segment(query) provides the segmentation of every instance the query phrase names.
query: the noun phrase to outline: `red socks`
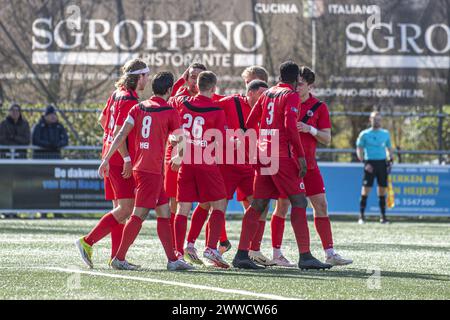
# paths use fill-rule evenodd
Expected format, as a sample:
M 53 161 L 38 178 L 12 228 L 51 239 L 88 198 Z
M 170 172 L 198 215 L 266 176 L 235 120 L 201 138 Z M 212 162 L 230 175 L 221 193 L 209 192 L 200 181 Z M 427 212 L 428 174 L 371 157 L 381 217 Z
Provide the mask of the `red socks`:
M 91 231 L 88 235 L 84 237 L 84 240 L 91 246 L 99 241 L 111 232 L 113 228 L 117 226 L 118 224 L 117 220 L 115 218 L 111 212 L 109 212 L 101 218 L 97 225 Z
M 258 222 L 261 214 L 252 207 L 250 205 L 246 211 L 243 218 L 242 223 L 242 227 L 238 249 L 240 250 L 247 251 L 249 250 L 251 241 L 255 236 L 258 229 L 259 224 Z
M 328 216 L 326 217 L 316 217 L 314 218 L 314 222 L 316 230 L 319 235 L 320 236 L 323 247 L 324 250 L 333 248 L 333 243 L 331 225 L 329 217 Z
M 158 217 L 157 220 L 157 233 L 165 251 L 167 257 L 169 261 L 175 261 L 178 259 L 177 258 L 174 251 L 174 246 L 171 231 L 170 219 L 166 218 Z
M 171 212 L 170 219 L 170 224 L 172 237 L 172 241 L 174 246 L 174 251 L 175 249 L 175 218 L 176 214 Z
M 129 248 L 137 237 L 141 229 L 143 221 L 141 218 L 133 214 L 130 219 L 125 226 L 123 233 L 122 240 L 120 246 L 116 255 L 116 258 L 121 261 L 124 261 L 127 252 Z
M 123 232 L 125 225 L 126 224 L 117 224 L 111 231 L 111 241 L 112 245 L 111 250 L 111 258 L 114 258 L 116 255 L 121 243 Z
M 187 225 L 187 216 L 181 215 L 182 214 L 177 214 L 175 218 L 175 245 L 176 251 L 177 251 L 183 255 L 184 255 L 184 243 L 186 235 Z
M 209 233 L 207 247 L 216 250 L 217 248 L 217 243 L 218 243 L 225 224 L 225 213 L 219 210 L 214 210 L 211 214 L 208 224 L 209 224 Z
M 320 237 L 324 250 L 328 249 L 333 248 L 333 244 L 331 224 L 329 218 L 330 217 L 315 217 L 314 222 L 316 230 Z M 272 248 L 279 249 L 281 248 L 284 230 L 285 223 L 285 219 L 279 217 L 273 214 L 271 222 Z M 307 240 L 305 237 L 305 244 Z
M 250 250 L 255 251 L 260 251 L 261 244 L 264 233 L 266 221 L 262 221 L 260 219 L 257 231 L 255 234 L 254 238 L 253 238 L 251 243 Z
M 221 234 L 219 242 L 220 240 L 220 242 L 224 242 L 228 240 L 226 229 L 226 220 L 224 220 L 223 228 Z
M 295 235 L 300 253 L 305 253 L 310 252 L 310 238 L 309 231 L 306 214 L 306 208 L 292 207 L 291 212 L 291 222 Z
M 187 242 L 190 243 L 195 243 L 196 240 L 200 234 L 206 220 L 207 220 L 209 211 L 203 208 L 198 205 L 195 209 L 192 215 L 191 219 L 191 223 L 189 231 L 187 238 Z
M 285 223 L 285 219 L 278 216 L 274 215 L 272 215 L 271 224 L 271 229 L 272 247 L 276 249 L 280 249 L 281 247 L 284 233 Z

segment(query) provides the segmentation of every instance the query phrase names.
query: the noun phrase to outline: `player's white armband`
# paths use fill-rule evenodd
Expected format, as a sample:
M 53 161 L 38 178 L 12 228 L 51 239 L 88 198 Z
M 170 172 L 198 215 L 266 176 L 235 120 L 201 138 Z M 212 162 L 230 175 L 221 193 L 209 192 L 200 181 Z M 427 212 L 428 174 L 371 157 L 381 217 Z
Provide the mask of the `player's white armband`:
M 312 126 L 310 126 L 310 131 L 309 131 L 311 135 L 316 136 L 317 136 L 318 132 L 318 130 Z

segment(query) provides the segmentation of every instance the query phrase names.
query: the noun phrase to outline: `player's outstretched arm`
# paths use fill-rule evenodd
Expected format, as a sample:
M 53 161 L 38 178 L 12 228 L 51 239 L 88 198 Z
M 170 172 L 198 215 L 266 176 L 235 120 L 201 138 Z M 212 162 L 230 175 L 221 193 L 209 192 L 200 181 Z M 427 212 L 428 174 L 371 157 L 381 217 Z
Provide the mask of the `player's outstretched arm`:
M 189 75 L 189 71 L 191 67 L 192 63 L 184 72 L 180 78 L 174 83 L 171 95 L 171 97 L 174 97 L 180 88 L 187 82 Z
M 108 176 L 108 172 L 109 166 L 108 164 L 110 159 L 115 152 L 123 145 L 124 145 L 125 140 L 134 126 L 134 124 L 129 123 L 131 122 L 126 122 L 121 128 L 120 130 L 115 137 L 113 142 L 111 146 L 103 159 L 98 171 L 101 177 Z M 127 150 L 125 155 L 129 156 Z M 125 148 L 126 150 L 126 145 Z M 123 162 L 126 163 L 128 162 Z

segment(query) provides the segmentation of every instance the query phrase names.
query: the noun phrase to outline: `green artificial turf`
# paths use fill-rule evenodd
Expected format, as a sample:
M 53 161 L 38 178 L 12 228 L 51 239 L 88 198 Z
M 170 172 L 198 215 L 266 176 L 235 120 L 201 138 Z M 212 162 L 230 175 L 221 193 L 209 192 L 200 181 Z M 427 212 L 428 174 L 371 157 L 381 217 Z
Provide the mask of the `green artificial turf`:
M 141 271 L 127 272 L 114 271 L 108 267 L 110 244 L 109 236 L 95 246 L 94 257 L 95 268 L 91 271 L 85 267 L 74 244 L 75 240 L 86 233 L 96 224 L 96 220 L 43 220 L 0 220 L 0 299 L 265 299 L 260 293 L 280 298 L 313 299 L 450 299 L 450 223 L 401 222 L 383 226 L 373 221 L 361 226 L 355 222 L 333 221 L 335 249 L 341 254 L 354 260 L 352 265 L 344 267 L 335 267 L 328 271 L 305 271 L 276 267 L 256 272 L 233 269 L 223 270 L 205 266 L 189 272 L 166 272 L 166 261 L 162 247 L 157 237 L 155 220 L 146 221 L 138 238 L 130 250 L 127 259 L 144 267 Z M 236 249 L 241 227 L 241 221 L 227 221 L 228 234 L 233 248 L 223 256 L 230 264 Z M 298 261 L 296 244 L 290 224 L 287 220 L 283 248 L 285 255 L 292 261 Z M 312 223 L 310 223 L 312 253 L 318 258 L 324 259 L 320 241 Z M 268 221 L 262 246 L 262 252 L 271 258 L 270 224 Z M 201 255 L 204 244 L 204 232 L 196 243 Z M 176 284 L 202 285 L 213 289 L 184 287 Z M 106 275 L 121 275 L 134 278 L 111 278 Z M 154 282 L 159 280 L 175 282 L 171 284 Z M 76 273 L 78 269 L 96 274 Z M 247 294 L 239 294 L 241 289 Z M 224 292 L 219 289 L 231 289 Z

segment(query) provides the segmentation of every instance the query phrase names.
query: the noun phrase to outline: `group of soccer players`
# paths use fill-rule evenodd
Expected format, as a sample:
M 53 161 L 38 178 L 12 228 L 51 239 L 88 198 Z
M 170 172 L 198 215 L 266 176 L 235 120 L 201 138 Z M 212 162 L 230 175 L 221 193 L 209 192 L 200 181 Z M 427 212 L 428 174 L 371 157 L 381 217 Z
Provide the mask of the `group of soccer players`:
M 314 72 L 291 61 L 281 63 L 279 83 L 269 88 L 267 70 L 258 66 L 249 67 L 241 74 L 246 86 L 246 95 L 221 96 L 216 94 L 217 76 L 200 63 L 193 63 L 176 82 L 171 72 L 159 72 L 151 78 L 153 96 L 140 103 L 137 91 L 143 91 L 149 81 L 150 71 L 144 60 L 134 59 L 124 64 L 123 72 L 99 119 L 104 131 L 102 159 L 99 171 L 105 182 L 105 198 L 113 201 L 113 210 L 103 216 L 89 234 L 75 241 L 83 260 L 92 269 L 93 245 L 111 233 L 112 246 L 109 266 L 119 270 L 136 270 L 141 267 L 126 260 L 127 252 L 140 232 L 142 224 L 151 209 L 155 209 L 157 218 L 157 233 L 167 257 L 167 270 L 188 270 L 205 263 L 198 254 L 195 244 L 206 222 L 204 259 L 211 265 L 226 269 L 231 266 L 222 256 L 232 248 L 227 236 L 225 218 L 227 205 L 235 193 L 245 209 L 238 248 L 232 263 L 233 267 L 245 269 L 260 269 L 269 266 L 298 267 L 302 269 L 328 269 L 334 266 L 351 264 L 352 260 L 343 258 L 334 251 L 331 226 L 327 211 L 324 183 L 315 159 L 316 141 L 327 144 L 331 141 L 331 125 L 327 106 L 310 93 L 315 80 Z M 291 206 L 290 219 L 296 239 L 300 257 L 298 264 L 291 263 L 282 253 L 281 248 L 286 216 Z M 310 251 L 310 238 L 306 215 L 307 196 L 314 210 L 314 224 L 321 239 L 326 258 L 325 264 L 313 257 Z M 277 202 L 271 221 L 273 260 L 264 256 L 260 249 L 265 227 L 269 201 L 276 198 Z M 193 212 L 188 230 L 188 216 L 194 202 L 199 203 Z

